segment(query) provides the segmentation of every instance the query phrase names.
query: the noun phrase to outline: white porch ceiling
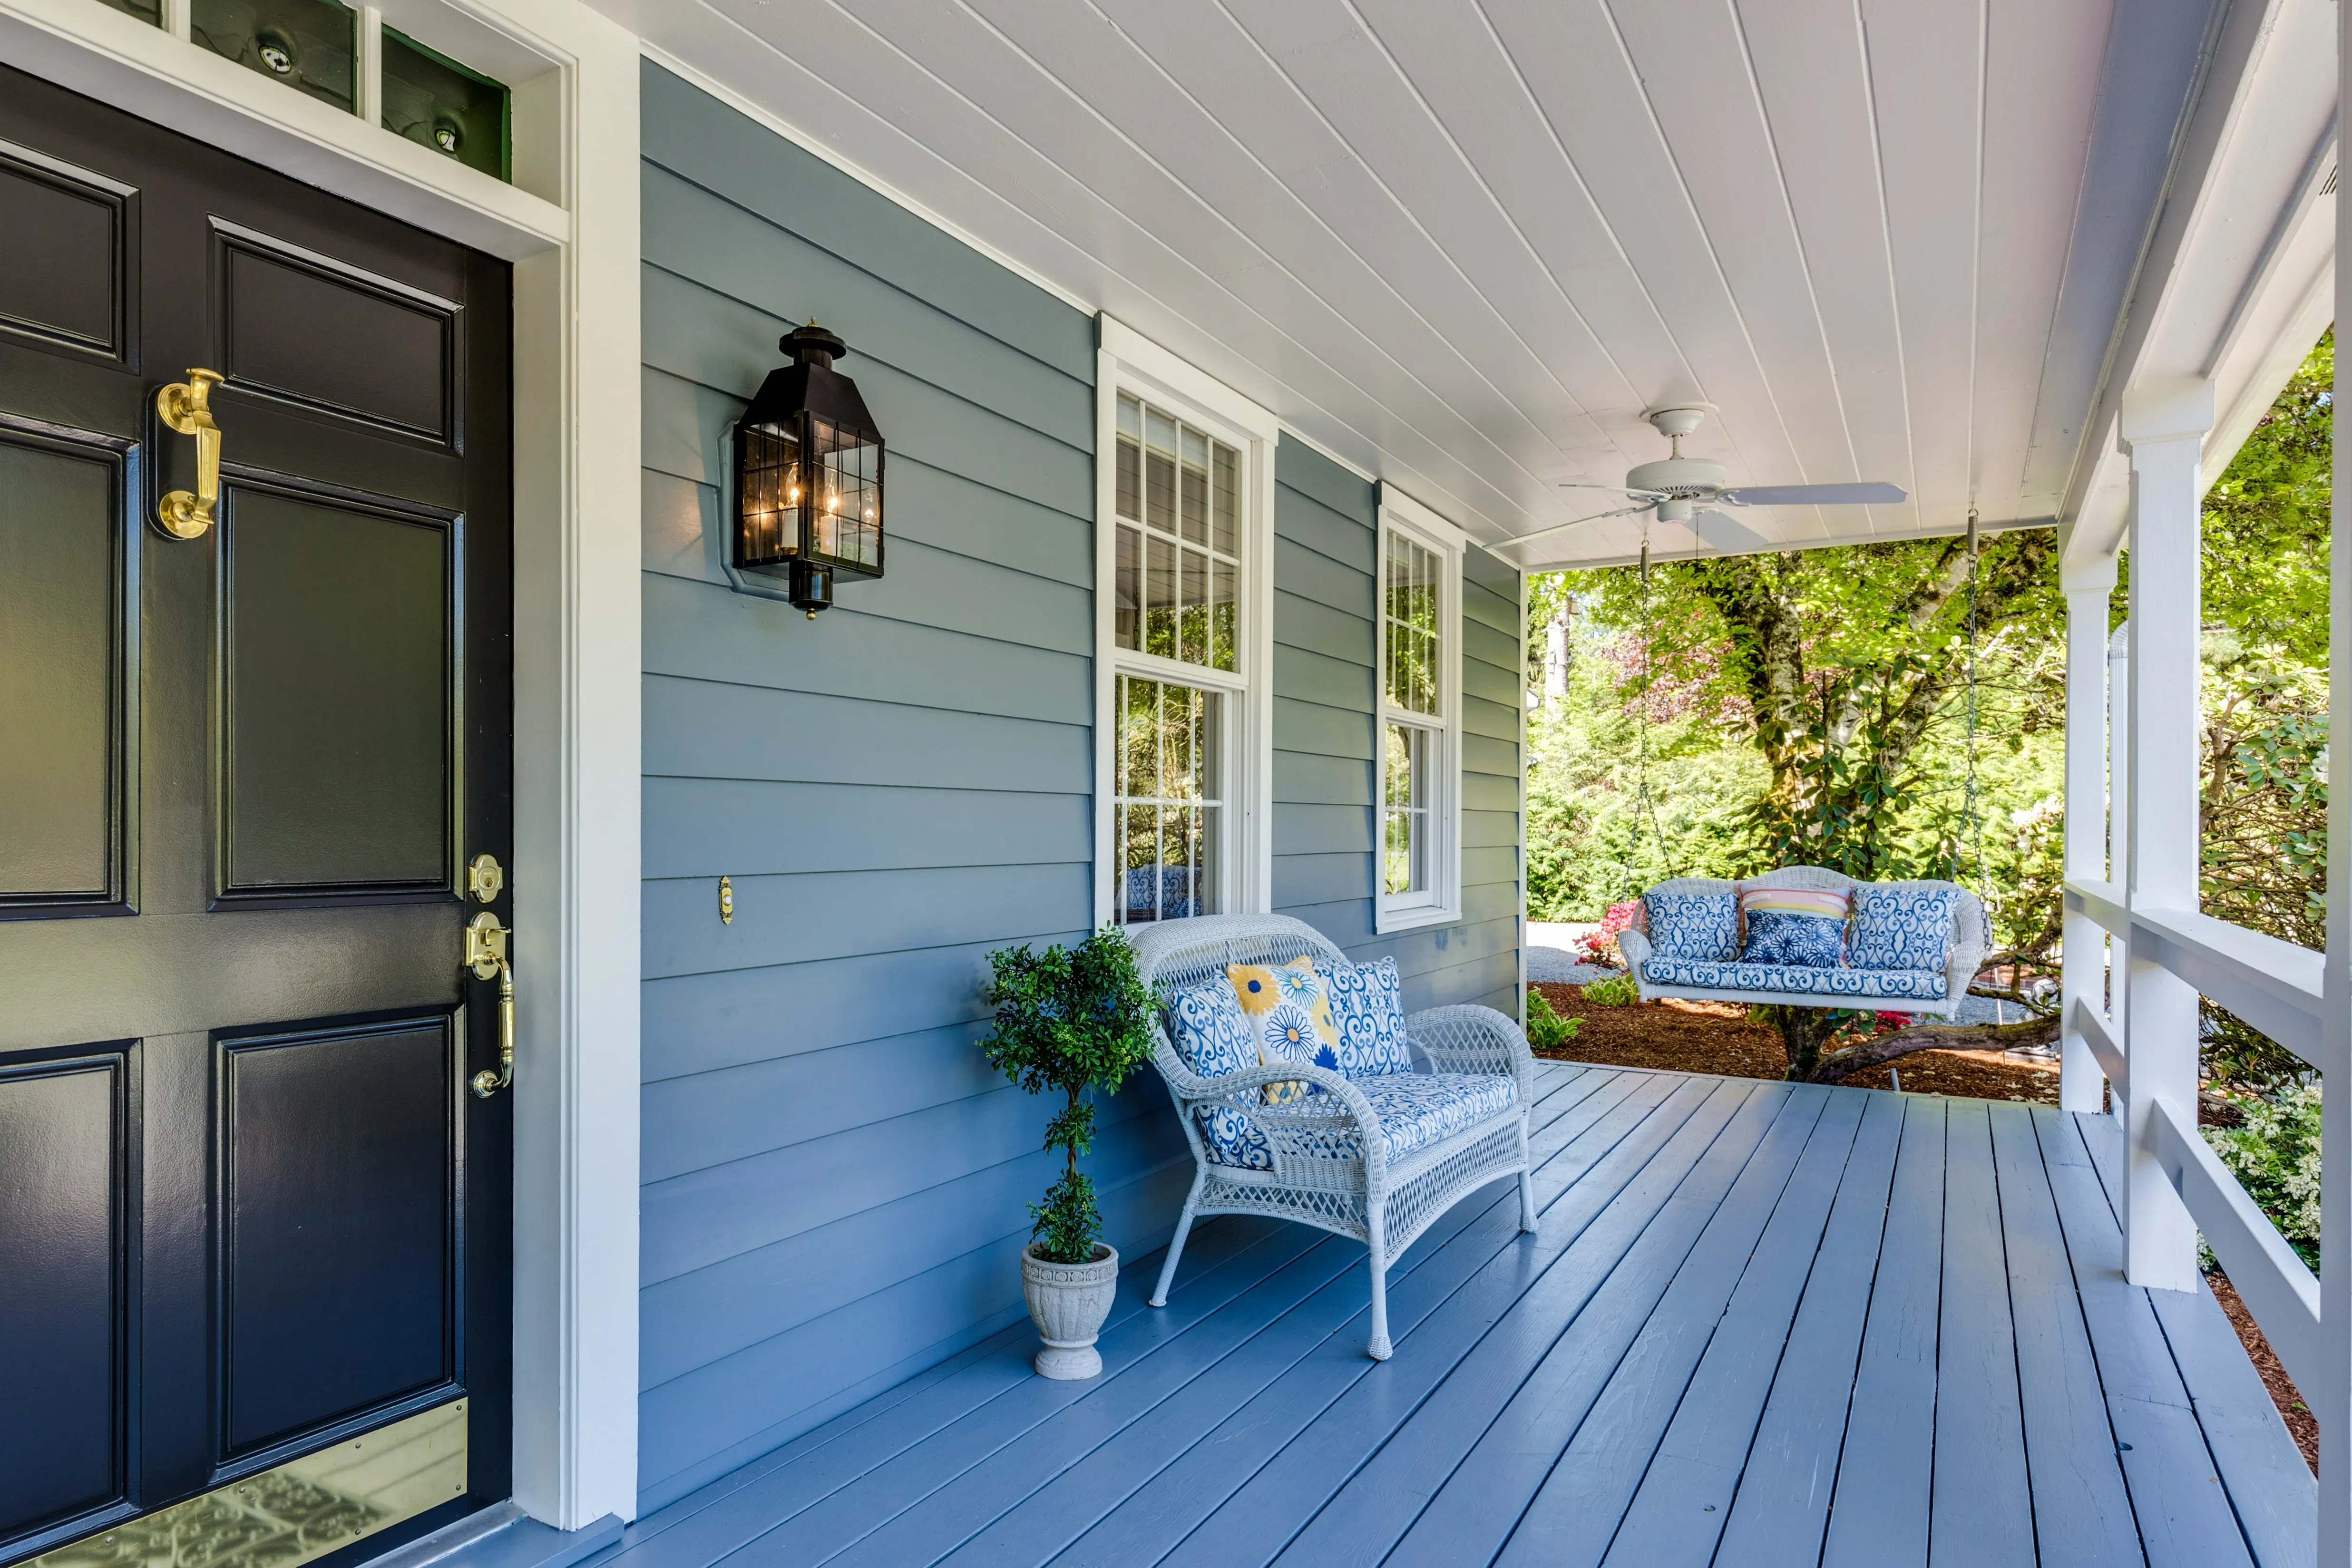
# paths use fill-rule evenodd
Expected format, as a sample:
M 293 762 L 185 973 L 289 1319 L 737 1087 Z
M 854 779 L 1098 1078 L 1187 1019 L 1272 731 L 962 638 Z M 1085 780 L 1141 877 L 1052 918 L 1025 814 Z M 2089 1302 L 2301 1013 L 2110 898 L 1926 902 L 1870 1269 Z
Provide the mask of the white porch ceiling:
M 1738 516 L 1769 541 L 1814 544 L 1958 530 L 1972 503 L 1989 526 L 2051 520 L 2091 460 L 2085 437 L 2221 0 L 596 0 L 691 73 L 1080 304 L 1106 310 L 1273 409 L 1293 429 L 1496 543 L 1608 507 L 1608 497 L 1562 481 L 1610 484 L 1665 449 L 1641 414 L 1658 402 L 1702 398 L 1721 410 L 1685 447 L 1753 485 L 1890 480 L 1913 497 L 1900 507 L 1748 509 Z M 1639 546 L 1639 518 L 1557 532 L 1527 549 L 1537 567 L 1624 559 Z M 1655 526 L 1659 549 L 1693 548 L 1685 529 Z

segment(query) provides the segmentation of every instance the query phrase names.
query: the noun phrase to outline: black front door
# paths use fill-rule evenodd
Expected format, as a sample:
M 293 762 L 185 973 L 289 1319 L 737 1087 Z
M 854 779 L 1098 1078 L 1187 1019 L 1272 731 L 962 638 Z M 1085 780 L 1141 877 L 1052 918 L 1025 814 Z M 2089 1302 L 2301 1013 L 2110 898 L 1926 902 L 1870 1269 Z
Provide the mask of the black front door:
M 0 1563 L 47 1552 L 85 1563 L 303 1562 L 384 1546 L 509 1492 L 510 1093 L 474 1094 L 467 1081 L 499 1060 L 498 988 L 460 972 L 465 923 L 509 903 L 469 895 L 468 862 L 510 860 L 509 269 L 498 263 L 131 117 L 0 67 Z M 159 415 L 159 391 L 204 386 L 218 434 L 218 496 L 205 524 L 201 423 L 187 403 Z

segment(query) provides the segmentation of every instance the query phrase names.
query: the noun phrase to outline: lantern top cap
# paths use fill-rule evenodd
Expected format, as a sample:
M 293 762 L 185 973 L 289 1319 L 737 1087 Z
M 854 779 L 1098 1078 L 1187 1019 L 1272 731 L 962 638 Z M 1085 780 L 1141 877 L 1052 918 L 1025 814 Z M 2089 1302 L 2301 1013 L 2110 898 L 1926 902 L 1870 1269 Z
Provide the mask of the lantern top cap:
M 812 321 L 808 325 L 795 329 L 780 340 L 779 349 L 793 355 L 796 361 L 829 370 L 834 360 L 848 351 L 844 339 Z

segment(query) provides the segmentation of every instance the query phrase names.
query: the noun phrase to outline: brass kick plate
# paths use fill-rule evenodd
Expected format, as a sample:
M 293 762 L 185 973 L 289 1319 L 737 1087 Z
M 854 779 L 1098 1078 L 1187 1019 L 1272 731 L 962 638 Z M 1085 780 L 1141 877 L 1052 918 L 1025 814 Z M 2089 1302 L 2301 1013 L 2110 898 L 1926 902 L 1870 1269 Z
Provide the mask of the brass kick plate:
M 467 1401 L 462 1398 L 36 1556 L 18 1568 L 295 1568 L 466 1493 L 467 1445 Z

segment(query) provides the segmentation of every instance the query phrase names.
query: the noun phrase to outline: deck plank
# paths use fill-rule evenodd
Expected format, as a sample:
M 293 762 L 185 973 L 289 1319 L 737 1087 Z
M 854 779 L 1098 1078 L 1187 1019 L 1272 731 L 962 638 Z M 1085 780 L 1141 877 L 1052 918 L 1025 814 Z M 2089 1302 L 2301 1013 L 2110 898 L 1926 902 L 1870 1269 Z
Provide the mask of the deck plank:
M 1152 1561 L 1197 1528 L 1276 1453 L 1373 1372 L 1388 1373 L 1353 1350 L 1339 1345 L 1331 1355 L 1319 1353 L 1255 1395 L 1239 1411 L 1140 1485 L 1055 1560 L 1057 1568 L 1115 1568 Z M 1628 1074 L 1625 1098 L 1544 1164 L 1537 1177 L 1544 1227 L 1533 1244 L 1517 1244 L 1468 1270 L 1468 1258 L 1433 1265 L 1391 1293 L 1391 1334 L 1400 1345 L 1425 1322 L 1432 1334 L 1476 1333 L 1519 1294 L 1535 1259 L 1565 1248 L 1575 1233 L 1576 1210 L 1591 1192 L 1614 1188 L 1612 1166 L 1634 1170 L 1708 1094 L 1661 1074 Z M 1507 1198 L 1504 1217 L 1516 1230 L 1515 1199 Z M 1449 1285 L 1455 1266 L 1469 1277 Z
M 822 1528 L 772 1544 L 792 1562 L 889 1564 L 938 1562 L 955 1552 L 1039 1487 L 1125 1437 L 1131 1427 L 1177 1400 L 1186 1406 L 1214 1402 L 1219 1384 L 1260 1385 L 1365 1311 L 1364 1255 L 1356 1243 L 1332 1237 L 1285 1270 L 1227 1303 L 1181 1337 L 1153 1351 L 1140 1365 L 1118 1369 L 1093 1385 L 1080 1400 L 1013 1437 L 960 1474 L 950 1474 L 937 1444 L 929 1446 L 920 1469 L 846 1490 L 823 1505 L 834 1528 L 862 1527 L 853 1544 L 829 1556 Z M 1496 1204 L 1465 1203 L 1439 1218 L 1391 1269 L 1391 1286 L 1409 1278 Z M 1570 1082 L 1549 1080 L 1530 1118 L 1549 1125 L 1583 1099 Z M 888 1506 L 912 1484 L 921 1494 L 893 1515 Z M 1517 1229 L 1494 1237 L 1497 1247 Z M 813 1527 L 819 1510 L 803 1517 Z
M 1841 1442 L 1846 1428 L 1905 1115 L 1903 1096 L 1874 1093 L 1866 1109 L 1822 1239 L 1769 1389 L 1713 1561 L 1751 1568 L 1815 1568 L 1821 1561 Z M 1654 1501 L 1665 1522 L 1650 1523 L 1651 1488 L 1644 1483 L 1613 1557 L 1634 1563 L 1625 1546 L 1652 1537 L 1661 1541 L 1661 1562 L 1679 1561 L 1665 1546 L 1705 1532 L 1717 1515 L 1689 1517 L 1671 1493 Z
M 2201 1281 L 2196 1292 L 2150 1291 L 2148 1297 L 2254 1559 L 2265 1568 L 2303 1568 L 2316 1562 L 2317 1484 L 2210 1288 Z M 2123 1131 L 2115 1116 L 2084 1113 L 2071 1118 L 2111 1197 L 2119 1188 Z
M 1635 1495 L 1654 1474 L 1692 1519 L 1720 1520 L 1731 1498 L 1748 1438 L 1826 1223 L 1868 1096 L 1860 1090 L 1815 1090 L 1823 1103 L 1791 1172 L 1768 1197 L 1769 1177 L 1757 1181 L 1764 1212 L 1741 1212 L 1739 1190 L 1728 1197 L 1513 1531 L 1499 1562 L 1592 1568 L 1609 1556 Z M 1631 1543 L 1622 1562 L 1707 1563 L 1712 1540 L 1703 1551 L 1664 1556 L 1659 1543 Z M 1710 1462 L 1708 1436 L 1720 1431 L 1732 1463 Z M 1428 1534 L 1425 1562 L 1444 1563 L 1442 1528 Z M 1481 1539 L 1462 1532 L 1475 1562 Z M 1764 1175 L 1760 1156 L 1741 1181 Z M 1681 1429 L 1671 1452 L 1666 1440 L 1679 1418 Z
M 1947 1101 L 1908 1096 L 1878 1268 L 1872 1290 L 1853 1389 L 1852 1411 L 1839 1458 L 1822 1568 L 1905 1568 L 1927 1562 L 1945 1200 L 1944 1155 Z
M 1357 1376 L 1373 1365 L 1362 1352 L 1367 1313 L 1360 1264 L 1358 1272 L 1325 1288 L 1340 1312 L 1337 1325 L 1311 1312 L 1325 1303 L 1310 1301 L 1233 1357 L 1024 1499 L 1004 1499 L 1012 1506 L 943 1560 L 978 1563 L 1032 1563 L 1049 1559 L 1177 1458 L 1262 1394 L 1312 1361 L 1327 1378 Z M 1464 1216 L 1450 1237 L 1423 1236 L 1432 1248 L 1414 1270 L 1391 1270 L 1391 1333 L 1397 1340 L 1495 1256 L 1517 1244 L 1518 1214 L 1516 1184 L 1500 1184 L 1459 1206 L 1447 1220 Z M 1554 1171 L 1549 1157 L 1578 1118 L 1564 1118 L 1532 1141 L 1531 1153 L 1538 1163 L 1538 1201 L 1546 1205 L 1569 1185 L 1566 1170 Z M 1595 1105 L 1591 1121 L 1599 1122 L 1610 1107 Z
M 1500 1290 L 1460 1295 L 1422 1326 L 1412 1348 L 1359 1382 L 1265 1464 L 1162 1561 L 1202 1568 L 1241 1568 L 1271 1561 L 1322 1505 L 1386 1444 L 1436 1385 L 1474 1352 L 1539 1336 L 1547 1345 L 1561 1322 L 1597 1289 L 1657 1210 L 1717 1143 L 1752 1145 L 1769 1123 L 1776 1097 L 1762 1084 L 1695 1081 L 1676 1092 L 1653 1122 L 1674 1123 L 1664 1138 L 1631 1140 L 1630 1159 L 1604 1161 L 1608 1174 L 1580 1186 L 1545 1218 L 1538 1247 L 1502 1274 Z M 1573 1238 L 1564 1249 L 1550 1249 L 1563 1234 Z
M 1169 1309 L 1143 1309 L 1158 1253 L 1123 1270 L 1099 1380 L 1066 1385 L 1034 1376 L 1028 1324 L 1013 1326 L 635 1523 L 586 1568 L 764 1568 L 805 1563 L 1008 1564 L 1512 1563 L 1552 1568 L 2043 1563 L 2301 1567 L 2315 1556 L 2316 1488 L 2210 1292 L 2147 1292 L 2124 1281 L 2115 1203 L 2121 1145 L 2113 1119 L 2008 1104 L 1540 1062 L 1529 1117 L 1540 1231 L 1518 1235 L 1516 1186 L 1497 1182 L 1443 1216 L 1390 1270 L 1392 1360 L 1367 1360 L 1361 1247 L 1297 1225 L 1228 1217 L 1199 1228 Z
M 1010 1393 L 1045 1384 L 1033 1373 L 1034 1336 L 1013 1334 L 1000 1351 L 799 1457 L 611 1560 L 614 1568 L 707 1568 L 866 1473 L 921 1444 L 970 1412 Z M 1207 1267 L 1157 1312 L 1142 1304 L 1153 1278 L 1141 1265 L 1124 1270 L 1105 1348 L 1114 1338 L 1130 1358 L 1146 1344 L 1181 1328 L 1166 1315 L 1176 1312 L 1185 1325 L 1286 1263 L 1319 1239 L 1300 1228 L 1269 1220 L 1221 1225 L 1201 1239 L 1208 1247 Z
M 1768 1186 L 1776 1193 L 1820 1110 L 1819 1093 L 1800 1097 L 1786 1085 L 1769 1085 L 1753 1093 L 1738 1118 L 1655 1205 L 1630 1206 L 1620 1227 L 1625 1239 L 1590 1281 L 1570 1271 L 1556 1289 L 1548 1274 L 1399 1428 L 1393 1439 L 1339 1490 L 1277 1561 L 1292 1568 L 1381 1561 L 1457 1469 L 1468 1461 L 1474 1485 L 1516 1518 L 1665 1290 L 1676 1269 L 1747 1171 L 1759 1171 L 1748 1192 Z
M 2034 1568 L 2034 1531 L 2000 1199 L 1994 1170 L 1989 1108 L 1982 1101 L 1954 1101 L 1948 1108 L 1946 1144 L 1946 1194 L 1929 1553 L 1934 1568 Z
M 2145 1290 L 2131 1287 L 2123 1277 L 2121 1232 L 2079 1130 L 2063 1113 L 2050 1109 L 2032 1113 L 2105 1399 L 2147 1562 L 2155 1568 L 2219 1568 L 2252 1562 Z
M 2034 1536 L 2042 1560 L 2062 1563 L 2113 1563 L 2139 1559 L 2140 1543 L 2097 1371 L 2031 1112 L 2023 1106 L 1995 1105 L 1990 1113 L 2009 1270 L 2009 1297 L 2014 1318 L 2017 1385 L 2021 1392 Z

